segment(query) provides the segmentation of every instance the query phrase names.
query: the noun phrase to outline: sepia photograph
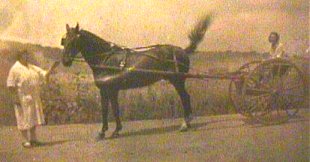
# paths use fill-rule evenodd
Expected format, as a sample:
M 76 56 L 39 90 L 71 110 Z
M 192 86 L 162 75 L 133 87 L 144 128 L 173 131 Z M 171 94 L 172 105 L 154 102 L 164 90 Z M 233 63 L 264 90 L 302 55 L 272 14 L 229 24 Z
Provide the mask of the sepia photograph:
M 309 0 L 0 0 L 0 162 L 30 162 L 34 161 L 77 162 L 91 161 L 110 162 L 268 162 L 310 162 L 310 130 L 309 97 L 310 73 L 310 24 Z

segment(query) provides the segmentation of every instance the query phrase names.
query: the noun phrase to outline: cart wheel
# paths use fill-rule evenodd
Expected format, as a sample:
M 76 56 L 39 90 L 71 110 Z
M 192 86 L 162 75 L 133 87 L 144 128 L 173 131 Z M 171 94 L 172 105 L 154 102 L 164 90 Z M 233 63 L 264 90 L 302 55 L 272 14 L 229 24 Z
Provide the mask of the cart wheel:
M 264 62 L 256 67 L 246 78 L 243 85 L 242 90 L 242 97 L 243 107 L 250 116 L 256 120 L 263 124 L 277 124 L 285 122 L 297 114 L 299 108 L 303 107 L 306 102 L 306 81 L 302 72 L 298 69 L 296 65 L 287 60 L 283 59 L 273 59 Z
M 231 103 L 232 103 L 235 110 L 237 112 L 245 116 L 249 116 L 246 114 L 248 114 L 242 106 L 241 94 L 242 90 L 242 86 L 244 81 L 244 77 L 248 75 L 250 72 L 254 70 L 261 61 L 252 61 L 241 66 L 236 73 L 239 74 L 239 75 L 237 79 L 232 79 L 229 86 L 229 98 Z

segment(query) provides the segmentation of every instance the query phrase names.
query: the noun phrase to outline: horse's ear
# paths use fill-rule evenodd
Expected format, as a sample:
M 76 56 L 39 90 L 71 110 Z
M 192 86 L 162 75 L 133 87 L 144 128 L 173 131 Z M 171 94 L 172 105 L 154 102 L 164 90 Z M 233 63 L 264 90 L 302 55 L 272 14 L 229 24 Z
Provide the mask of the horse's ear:
M 76 32 L 79 32 L 79 23 L 77 21 L 77 24 L 75 28 Z
M 66 25 L 66 30 L 69 31 L 70 29 L 70 27 L 67 23 Z

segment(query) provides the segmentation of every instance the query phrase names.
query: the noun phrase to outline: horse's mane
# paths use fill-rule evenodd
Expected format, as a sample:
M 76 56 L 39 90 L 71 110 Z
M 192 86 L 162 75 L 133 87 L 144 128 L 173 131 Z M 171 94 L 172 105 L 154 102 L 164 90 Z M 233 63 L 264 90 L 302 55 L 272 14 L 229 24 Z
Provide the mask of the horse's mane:
M 97 46 L 97 48 L 103 51 L 111 50 L 112 47 L 115 50 L 123 50 L 123 48 L 111 42 L 107 41 L 92 33 L 86 30 L 80 30 L 80 32 L 79 32 L 83 38 L 85 38 L 87 42 L 91 43 L 93 45 Z M 111 45 L 112 44 L 115 46 L 111 47 Z

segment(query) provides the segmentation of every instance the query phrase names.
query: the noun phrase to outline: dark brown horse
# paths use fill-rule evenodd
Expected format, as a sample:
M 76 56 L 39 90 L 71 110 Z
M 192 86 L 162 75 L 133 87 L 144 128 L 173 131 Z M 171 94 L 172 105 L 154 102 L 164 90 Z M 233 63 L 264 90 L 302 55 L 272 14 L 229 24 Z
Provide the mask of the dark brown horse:
M 105 138 L 105 133 L 108 129 L 108 106 L 111 105 L 116 122 L 116 128 L 112 135 L 114 137 L 118 136 L 122 126 L 119 115 L 118 95 L 120 90 L 142 87 L 150 85 L 162 79 L 168 80 L 175 88 L 181 99 L 184 112 L 184 121 L 180 129 L 182 131 L 186 131 L 190 126 L 191 116 L 192 112 L 191 108 L 190 97 L 185 88 L 185 82 L 186 78 L 177 76 L 166 76 L 148 73 L 139 73 L 128 70 L 119 70 L 104 68 L 98 68 L 98 66 L 109 66 L 118 67 L 126 69 L 142 69 L 166 71 L 171 71 L 188 72 L 190 63 L 189 54 L 193 53 L 197 47 L 198 44 L 202 41 L 206 31 L 210 24 L 210 16 L 205 16 L 199 22 L 189 36 L 190 44 L 187 48 L 183 49 L 179 47 L 171 45 L 156 45 L 144 48 L 144 51 L 137 52 L 127 48 L 123 48 L 112 43 L 104 40 L 93 34 L 85 30 L 80 30 L 78 25 L 72 29 L 66 24 L 67 32 L 65 38 L 62 39 L 62 45 L 64 46 L 63 55 L 63 65 L 70 66 L 78 53 L 81 53 L 85 60 L 92 69 L 96 86 L 100 89 L 102 112 L 102 129 L 97 139 L 99 140 Z

